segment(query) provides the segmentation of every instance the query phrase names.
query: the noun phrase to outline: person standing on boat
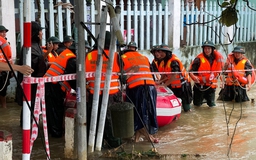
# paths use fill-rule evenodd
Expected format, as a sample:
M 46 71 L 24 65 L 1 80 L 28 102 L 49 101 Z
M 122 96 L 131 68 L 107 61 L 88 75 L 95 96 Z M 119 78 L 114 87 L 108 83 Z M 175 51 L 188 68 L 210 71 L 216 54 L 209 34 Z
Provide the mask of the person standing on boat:
M 182 99 L 182 106 L 184 111 L 186 112 L 191 111 L 191 107 L 190 104 L 192 100 L 192 93 L 190 81 L 189 76 L 187 72 L 180 59 L 174 54 L 172 52 L 166 44 L 161 44 L 163 45 L 159 45 L 156 49 L 160 54 L 161 60 L 160 58 L 160 63 L 158 67 L 159 72 L 167 72 L 167 74 L 161 75 L 161 80 L 157 83 L 163 84 L 172 90 L 177 97 Z
M 252 79 L 255 79 L 255 74 L 253 68 L 253 66 L 250 61 L 246 58 L 245 54 L 245 50 L 244 47 L 240 46 L 236 46 L 232 52 L 228 56 L 225 64 L 224 71 L 225 72 L 226 70 L 226 75 L 224 88 L 220 91 L 220 100 L 229 101 L 242 102 L 249 101 L 246 91 L 247 88 L 248 92 L 251 88 L 252 84 Z
M 191 66 L 190 67 L 189 74 L 193 81 L 194 81 L 193 92 L 194 90 L 193 99 L 193 104 L 196 106 L 200 106 L 203 104 L 203 100 L 206 99 L 208 107 L 212 107 L 216 106 L 215 101 L 215 94 L 217 86 L 217 81 L 219 76 L 222 71 L 222 70 L 224 63 L 223 56 L 216 50 L 215 49 L 214 43 L 211 41 L 205 41 L 202 46 L 203 52 L 198 55 L 197 56 L 192 62 Z M 221 77 L 220 80 L 222 80 Z

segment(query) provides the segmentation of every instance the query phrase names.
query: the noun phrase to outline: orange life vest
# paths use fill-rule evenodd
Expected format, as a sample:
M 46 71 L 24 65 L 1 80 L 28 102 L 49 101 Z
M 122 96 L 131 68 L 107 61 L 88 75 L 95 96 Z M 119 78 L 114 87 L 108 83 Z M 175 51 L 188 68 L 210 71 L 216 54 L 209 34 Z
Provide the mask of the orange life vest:
M 120 87 L 120 85 L 119 76 L 116 74 L 120 72 L 120 68 L 118 64 L 118 55 L 119 54 L 115 53 L 114 58 L 112 70 L 112 74 L 113 73 L 111 77 L 110 87 L 109 94 L 114 94 L 118 92 Z M 93 51 L 88 53 L 86 56 L 85 62 L 86 66 L 86 71 L 87 73 L 91 72 L 95 73 L 97 64 L 98 51 L 97 50 L 93 50 Z M 102 72 L 100 87 L 100 94 L 104 93 L 103 92 L 105 81 L 105 74 L 107 70 L 108 65 L 108 61 L 110 61 L 105 57 L 107 56 L 101 56 L 103 57 Z M 88 77 L 90 78 L 86 78 L 88 88 L 90 93 L 93 94 L 94 92 L 95 81 L 95 77 Z M 109 50 L 104 50 L 104 51 L 108 56 L 109 54 Z
M 124 68 L 123 68 L 125 72 L 128 72 L 131 68 L 135 66 L 139 66 L 139 71 L 135 73 L 144 72 L 151 72 L 150 70 L 150 66 L 148 58 L 138 52 L 134 51 L 129 51 L 127 52 L 121 56 L 122 59 L 124 63 Z M 150 74 L 134 74 L 136 75 L 131 75 L 127 80 L 128 89 L 129 88 L 133 88 L 142 85 L 146 84 L 149 85 L 155 85 L 155 83 L 152 75 Z
M 57 57 L 58 57 L 57 53 L 53 54 L 55 53 L 51 53 L 56 51 L 51 51 L 53 52 L 49 53 L 47 57 L 49 62 L 54 62 Z
M 48 62 L 54 62 L 55 60 L 58 56 L 58 55 L 53 49 L 52 52 L 50 52 L 47 56 Z M 47 49 L 46 46 L 42 46 L 42 49 L 44 53 L 47 53 Z
M 1 37 L 0 38 L 0 45 L 4 52 L 4 53 L 6 56 L 8 60 L 8 61 L 12 63 L 12 55 L 11 48 L 9 44 L 5 38 Z M 0 50 L 0 62 L 4 62 L 7 63 L 6 59 L 2 52 L 2 50 Z
M 76 58 L 76 56 L 73 52 L 68 49 L 65 49 L 56 59 L 49 68 L 44 76 L 45 77 L 49 77 L 63 75 L 65 71 L 67 64 L 68 60 L 71 58 Z M 72 90 L 68 82 L 64 81 L 65 82 L 59 82 L 59 83 L 61 86 L 61 88 L 64 92 Z M 55 81 L 54 83 L 56 83 Z
M 228 55 L 227 63 L 228 67 L 228 69 L 227 67 L 228 73 L 226 79 L 226 84 L 230 86 L 235 85 L 237 86 L 241 84 L 243 86 L 245 86 L 248 82 L 247 78 L 244 76 L 246 76 L 244 68 L 245 68 L 245 65 L 248 59 L 244 57 L 236 64 L 235 62 L 234 64 L 234 58 L 233 53 L 232 53 Z M 254 72 L 253 70 L 252 72 Z
M 171 65 L 172 61 L 177 61 L 179 63 L 179 67 L 180 67 L 181 74 L 180 76 L 180 74 L 174 74 L 174 77 L 173 74 L 166 74 L 166 75 L 168 79 L 167 82 L 170 79 L 172 79 L 171 83 L 171 87 L 174 88 L 181 88 L 182 83 L 181 80 L 181 75 L 182 75 L 182 77 L 184 77 L 184 80 L 187 80 L 185 81 L 190 82 L 189 76 L 185 68 L 179 58 L 174 54 L 172 54 L 172 57 L 168 60 L 166 65 L 164 67 L 164 61 L 161 61 L 161 62 L 158 68 L 159 70 L 159 72 L 170 72 L 168 73 L 172 72 Z
M 200 80 L 200 84 L 203 85 L 207 86 L 211 86 L 211 88 L 217 88 L 217 79 L 218 75 L 222 72 L 222 70 L 224 63 L 223 58 L 221 54 L 215 50 L 214 51 L 213 53 L 215 58 L 213 61 L 212 67 L 209 62 L 205 57 L 203 53 L 201 53 L 196 57 L 200 59 L 200 65 L 198 71 L 198 73 L 194 73 L 199 79 Z M 193 62 L 190 67 L 190 69 L 191 69 Z

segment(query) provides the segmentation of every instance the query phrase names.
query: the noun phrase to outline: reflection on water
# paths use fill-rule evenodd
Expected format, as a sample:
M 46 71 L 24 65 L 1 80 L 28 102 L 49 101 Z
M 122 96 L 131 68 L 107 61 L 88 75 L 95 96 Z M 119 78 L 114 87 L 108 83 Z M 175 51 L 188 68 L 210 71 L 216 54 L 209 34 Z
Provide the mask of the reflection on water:
M 255 125 L 256 113 L 256 104 L 250 102 L 246 102 L 241 104 L 235 104 L 231 102 L 227 102 L 217 101 L 216 107 L 210 108 L 205 104 L 200 107 L 192 107 L 193 111 L 188 113 L 182 113 L 180 119 L 171 124 L 159 129 L 157 136 L 160 140 L 160 143 L 154 145 L 159 153 L 167 155 L 166 159 L 216 159 L 256 159 L 256 135 L 255 137 L 256 129 Z M 20 107 L 13 103 L 8 103 L 8 108 L 6 109 L 0 108 L 0 130 L 7 130 L 13 134 L 13 160 L 20 160 L 22 156 L 22 130 L 19 125 L 19 121 Z M 64 160 L 64 138 L 60 138 L 58 139 L 49 137 L 51 157 L 52 160 Z M 31 156 L 31 159 L 46 159 L 43 147 L 43 143 L 39 137 L 35 142 Z M 140 142 L 133 145 L 136 147 L 146 151 L 151 148 L 149 143 Z M 254 86 L 252 90 L 247 93 L 250 98 L 256 98 L 255 94 L 256 87 Z M 130 149 L 132 146 L 127 145 L 125 149 Z M 180 158 L 182 155 L 188 155 L 184 158 Z M 194 156 L 198 153 L 198 157 Z

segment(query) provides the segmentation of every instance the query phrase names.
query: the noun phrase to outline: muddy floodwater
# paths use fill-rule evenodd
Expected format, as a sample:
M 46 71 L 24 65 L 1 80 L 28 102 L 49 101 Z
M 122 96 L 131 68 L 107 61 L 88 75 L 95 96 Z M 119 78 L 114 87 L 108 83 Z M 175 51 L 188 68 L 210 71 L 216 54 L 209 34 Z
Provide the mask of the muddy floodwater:
M 192 106 L 192 112 L 181 114 L 180 119 L 170 124 L 159 129 L 159 131 L 156 136 L 159 138 L 160 142 L 154 145 L 160 155 L 164 155 L 165 159 L 195 159 L 218 160 L 230 159 L 234 160 L 238 159 L 251 160 L 256 160 L 256 103 L 249 102 L 239 103 L 217 101 L 216 107 L 210 108 L 205 104 L 200 107 L 196 107 Z M 13 137 L 13 160 L 18 160 L 22 159 L 22 129 L 19 125 L 20 106 L 16 105 L 16 103 L 8 103 L 8 109 L 0 108 L 0 130 L 5 130 L 11 132 Z M 64 138 L 49 138 L 51 157 L 52 160 L 65 160 L 64 155 Z M 43 145 L 44 144 L 39 137 L 35 143 L 31 155 L 31 159 L 35 160 L 46 159 Z M 124 146 L 125 150 L 130 151 L 134 150 L 141 151 L 147 151 L 154 147 L 149 143 L 144 141 L 136 143 L 130 143 Z M 256 99 L 256 86 L 254 85 L 251 91 L 247 92 L 250 99 Z M 216 99 L 218 96 L 218 90 L 216 93 Z M 91 160 L 95 158 L 87 158 Z

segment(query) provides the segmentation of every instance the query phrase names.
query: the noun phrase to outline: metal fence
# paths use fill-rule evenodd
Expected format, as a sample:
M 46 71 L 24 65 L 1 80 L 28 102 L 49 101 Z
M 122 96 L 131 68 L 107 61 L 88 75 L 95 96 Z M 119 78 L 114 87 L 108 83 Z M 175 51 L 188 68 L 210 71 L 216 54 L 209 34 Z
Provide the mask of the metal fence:
M 245 42 L 254 41 L 256 32 L 255 17 L 256 12 L 249 9 L 245 4 L 245 2 L 238 2 L 237 8 L 239 11 L 239 20 L 236 26 L 227 28 L 218 22 L 218 18 L 221 14 L 221 8 L 216 1 L 212 2 L 212 1 L 204 3 L 202 1 L 199 7 L 193 3 L 189 3 L 182 0 L 181 3 L 181 11 L 180 36 L 176 40 L 180 40 L 181 46 L 194 46 L 201 45 L 204 40 L 211 40 L 216 44 L 228 43 L 229 40 L 233 40 L 233 42 Z M 163 43 L 168 44 L 168 37 L 169 35 L 168 28 L 170 13 L 167 2 L 164 6 L 154 0 L 128 0 L 125 2 L 121 0 L 116 5 L 116 0 L 113 0 L 113 6 L 120 6 L 121 8 L 120 24 L 123 35 L 126 42 L 135 41 L 138 45 L 138 50 L 149 50 L 153 45 Z M 56 0 L 55 5 L 53 0 L 38 0 L 35 4 L 35 0 L 31 0 L 32 8 L 32 20 L 40 21 L 41 25 L 47 27 L 43 31 L 44 35 L 42 44 L 45 44 L 46 39 L 51 36 L 57 36 L 61 41 L 65 35 L 72 35 L 77 40 L 77 35 L 76 28 L 74 24 L 74 19 L 75 15 L 72 0 Z M 87 10 L 84 11 L 85 22 L 95 22 L 95 15 L 99 13 L 95 8 L 95 0 L 92 0 L 90 6 L 86 6 Z M 16 14 L 18 15 L 19 19 L 21 35 L 22 37 L 23 25 L 23 1 L 19 1 L 19 8 L 16 9 Z M 93 34 L 97 36 L 95 25 L 91 25 L 87 24 Z M 91 41 L 91 45 L 93 45 L 94 41 Z M 85 32 L 85 37 L 87 37 L 87 33 Z
M 181 29 L 181 44 L 188 46 L 201 45 L 203 41 L 207 40 L 211 40 L 216 44 L 220 44 L 227 43 L 231 41 L 236 42 L 247 42 L 255 40 L 255 29 L 256 31 L 255 22 L 255 16 L 256 12 L 255 12 L 247 7 L 245 2 L 238 2 L 237 9 L 239 10 L 238 15 L 238 20 L 237 24 L 227 28 L 221 24 L 218 20 L 220 15 L 221 15 L 222 9 L 217 3 L 217 1 L 206 3 L 201 2 L 200 7 L 197 6 L 193 3 L 186 3 L 182 0 L 181 11 L 181 17 L 183 20 L 180 27 Z M 253 4 L 251 7 L 254 8 Z
M 135 41 L 138 45 L 138 49 L 142 50 L 145 49 L 149 49 L 153 45 L 163 43 L 168 43 L 168 25 L 167 25 L 169 13 L 167 3 L 165 7 L 164 5 L 165 10 L 163 10 L 163 6 L 159 3 L 158 5 L 154 0 L 151 4 L 148 0 L 146 0 L 146 3 L 142 0 L 138 3 L 137 1 L 129 0 L 124 4 L 124 0 L 120 0 L 118 5 L 115 0 L 113 2 L 113 6 L 119 5 L 121 8 L 120 24 L 123 35 L 126 42 Z M 42 43 L 45 44 L 46 39 L 51 36 L 55 36 L 62 40 L 65 35 L 72 35 L 76 40 L 76 29 L 74 26 L 74 19 L 75 15 L 74 8 L 73 4 L 68 0 L 63 1 L 57 0 L 55 5 L 52 0 L 47 1 L 41 0 L 36 2 L 40 2 L 35 4 L 35 0 L 31 0 L 32 6 L 32 13 L 36 13 L 32 15 L 32 19 L 40 22 L 42 26 L 46 28 L 43 32 L 43 39 Z M 95 16 L 99 12 L 95 9 L 94 0 L 92 0 L 90 6 L 86 6 L 87 10 L 84 11 L 85 22 L 95 22 Z M 22 35 L 23 27 L 23 6 L 22 1 L 19 1 L 19 8 L 16 9 L 16 14 L 19 15 L 20 30 Z M 93 34 L 97 36 L 96 34 L 95 25 L 87 24 Z M 85 37 L 87 37 L 87 33 L 85 31 Z M 91 45 L 95 44 L 91 40 Z M 101 5 L 104 5 L 103 1 Z

